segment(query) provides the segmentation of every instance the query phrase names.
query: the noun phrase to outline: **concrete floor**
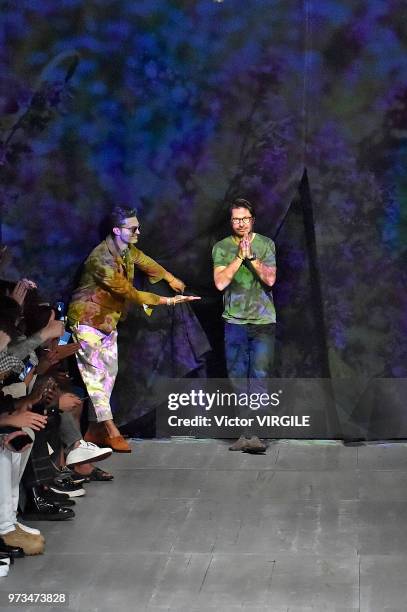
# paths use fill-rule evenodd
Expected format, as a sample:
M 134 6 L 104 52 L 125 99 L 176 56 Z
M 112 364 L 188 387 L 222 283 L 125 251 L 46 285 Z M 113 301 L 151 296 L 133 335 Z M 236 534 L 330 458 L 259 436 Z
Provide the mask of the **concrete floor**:
M 407 606 L 407 443 L 345 447 L 340 442 L 282 441 L 272 442 L 265 457 L 229 452 L 227 442 L 211 440 L 133 441 L 134 452 L 130 455 L 115 455 L 102 466 L 116 474 L 114 482 L 87 484 L 87 496 L 77 501 L 75 520 L 61 523 L 36 523 L 47 538 L 46 555 L 17 560 L 8 577 L 0 580 L 2 603 L 7 592 L 67 592 L 70 598 L 70 608 L 47 606 L 46 610 L 73 610 L 82 612 L 145 611 L 231 612 L 236 611 L 308 612 L 313 611 L 406 612 Z M 40 610 L 31 606 L 20 606 L 3 610 Z

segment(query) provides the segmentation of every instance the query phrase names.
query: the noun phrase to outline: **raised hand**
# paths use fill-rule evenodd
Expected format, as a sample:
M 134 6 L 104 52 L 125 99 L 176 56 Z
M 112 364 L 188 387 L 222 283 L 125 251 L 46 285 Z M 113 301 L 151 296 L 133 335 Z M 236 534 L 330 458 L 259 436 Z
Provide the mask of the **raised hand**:
M 53 312 L 48 323 L 40 332 L 41 337 L 44 342 L 48 340 L 61 337 L 64 333 L 64 323 L 61 321 L 55 320 L 55 316 Z
M 23 282 L 27 285 L 28 289 L 35 289 L 37 288 L 37 284 L 33 281 L 29 279 L 25 278 L 23 278 L 22 281 Z
M 11 291 L 10 297 L 12 298 L 21 306 L 23 305 L 29 286 L 23 281 L 25 280 L 19 280 L 16 284 L 12 292 Z
M 29 279 L 23 278 L 18 281 L 10 295 L 21 307 L 23 304 L 28 290 L 38 288 L 35 282 Z
M 175 277 L 171 277 L 173 278 L 167 282 L 173 291 L 183 293 L 186 287 L 185 283 L 181 280 Z
M 4 331 L 0 331 L 0 351 L 2 351 L 6 348 L 9 343 L 11 339 L 9 335 L 5 332 Z

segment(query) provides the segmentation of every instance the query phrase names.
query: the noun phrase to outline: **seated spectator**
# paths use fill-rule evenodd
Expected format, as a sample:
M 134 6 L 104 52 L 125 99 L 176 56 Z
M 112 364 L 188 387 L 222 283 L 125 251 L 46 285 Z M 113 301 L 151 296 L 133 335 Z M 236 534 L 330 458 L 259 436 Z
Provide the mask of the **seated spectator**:
M 57 503 L 60 499 L 44 500 L 37 495 L 37 490 L 33 490 L 34 486 L 48 481 L 52 484 L 57 473 L 50 460 L 48 450 L 48 442 L 50 435 L 54 434 L 59 423 L 59 416 L 57 407 L 52 413 L 42 405 L 41 410 L 53 419 L 48 418 L 48 424 L 46 432 L 39 435 L 34 443 L 31 454 L 24 473 L 23 482 L 29 483 L 28 495 L 23 497 L 21 505 L 26 507 L 26 516 L 30 516 L 29 511 L 35 492 L 34 505 L 34 514 L 33 518 L 59 520 L 63 520 L 74 517 L 73 511 Z M 25 365 L 18 361 L 29 354 L 32 365 L 39 362 L 32 350 L 46 341 L 61 337 L 64 331 L 63 323 L 56 320 L 52 314 L 45 326 L 27 338 L 20 331 L 18 337 L 13 339 L 8 346 L 7 360 L 11 362 L 16 361 L 20 366 L 19 371 Z M 35 366 L 27 376 L 22 376 L 18 382 L 13 382 L 4 388 L 15 398 L 22 398 L 32 391 L 36 377 Z M 5 309 L 10 317 L 11 307 L 3 297 L 0 304 L 0 313 Z M 13 324 L 19 323 L 19 316 L 10 322 Z M 7 366 L 8 375 L 14 370 L 11 366 Z M 67 497 L 65 505 L 71 505 Z M 6 381 L 10 382 L 10 375 Z M 79 488 L 75 485 L 71 488 Z
M 16 517 L 19 497 L 19 483 L 32 446 L 34 435 L 33 431 L 39 431 L 44 428 L 47 420 L 45 416 L 36 414 L 30 411 L 31 403 L 24 401 L 16 402 L 10 396 L 6 396 L 1 391 L 0 398 L 0 553 L 12 556 L 19 556 L 39 554 L 43 552 L 45 540 L 39 531 L 25 526 L 18 522 Z M 18 364 L 15 358 L 9 359 L 6 349 L 14 332 L 13 327 L 9 321 L 0 320 L 0 377 L 3 378 L 12 368 L 17 369 L 22 367 L 23 363 Z M 2 574 L 4 575 L 5 569 L 3 565 Z
M 75 468 L 77 474 L 84 476 L 88 480 L 111 480 L 114 476 L 94 466 L 92 462 L 99 461 L 110 456 L 113 451 L 109 448 L 101 448 L 94 444 L 83 440 L 80 429 L 80 419 L 83 406 L 84 390 L 73 385 L 65 365 L 65 359 L 75 353 L 78 345 L 74 343 L 59 347 L 56 339 L 42 345 L 38 352 L 39 356 L 38 373 L 52 376 L 59 386 L 53 390 L 53 400 L 62 412 L 60 426 L 60 436 L 66 451 L 66 465 Z M 48 306 L 38 306 L 26 313 L 26 332 L 31 336 L 38 332 L 52 316 L 53 310 Z
M 86 480 L 112 480 L 112 475 L 94 466 L 91 462 L 98 461 L 111 455 L 111 448 L 101 448 L 82 439 L 79 423 L 83 402 L 74 392 L 83 395 L 83 391 L 73 388 L 62 365 L 64 359 L 75 352 L 76 346 L 72 344 L 68 346 L 57 346 L 57 340 L 51 344 L 51 338 L 58 338 L 63 330 L 63 324 L 55 320 L 55 316 L 50 306 L 40 306 L 35 283 L 24 278 L 19 283 L 3 283 L 3 296 L 0 300 L 0 313 L 14 321 L 20 332 L 17 338 L 13 339 L 8 348 L 9 359 L 13 358 L 29 360 L 31 372 L 20 381 L 14 374 L 14 380 L 8 379 L 7 391 L 16 398 L 25 396 L 32 391 L 35 384 L 42 384 L 41 376 L 52 374 L 60 386 L 54 385 L 52 392 L 47 392 L 46 403 L 42 408 L 44 413 L 49 416 L 47 427 L 37 437 L 23 478 L 25 494 L 22 499 L 25 517 L 34 520 L 40 519 L 63 520 L 74 516 L 73 511 L 65 507 L 75 503 L 69 498 L 86 493 L 80 485 Z M 65 458 L 60 462 L 61 470 L 50 459 L 48 450 L 50 438 L 53 438 L 53 447 L 59 448 L 59 437 L 66 450 L 66 460 L 72 472 L 65 465 Z M 40 351 L 40 361 L 35 352 L 41 345 L 45 350 Z

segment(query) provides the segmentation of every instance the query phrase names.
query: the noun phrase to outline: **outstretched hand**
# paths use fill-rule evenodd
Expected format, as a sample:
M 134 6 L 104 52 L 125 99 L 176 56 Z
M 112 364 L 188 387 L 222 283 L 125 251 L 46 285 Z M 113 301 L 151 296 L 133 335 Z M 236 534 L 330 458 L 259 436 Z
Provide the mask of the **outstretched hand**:
M 54 366 L 64 359 L 70 357 L 78 351 L 80 347 L 80 343 L 72 343 L 65 345 L 58 345 L 50 349 L 45 349 L 46 353 L 45 353 L 40 357 L 40 361 L 37 370 L 39 374 L 44 374 Z
M 198 296 L 192 296 L 178 295 L 170 298 L 167 298 L 167 305 L 171 306 L 175 306 L 177 304 L 199 300 L 202 298 Z
M 13 427 L 20 428 L 24 427 L 28 427 L 34 430 L 38 431 L 46 426 L 47 421 L 47 417 L 30 411 L 23 412 L 16 412 L 10 415 L 5 416 L 2 415 L 4 420 L 7 420 L 7 425 Z

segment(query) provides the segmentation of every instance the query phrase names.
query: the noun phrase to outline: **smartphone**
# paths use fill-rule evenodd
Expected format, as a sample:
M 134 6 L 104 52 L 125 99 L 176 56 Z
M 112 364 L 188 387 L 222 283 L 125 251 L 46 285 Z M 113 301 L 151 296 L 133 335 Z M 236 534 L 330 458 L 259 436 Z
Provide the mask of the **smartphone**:
M 14 438 L 9 442 L 9 446 L 11 446 L 12 447 L 14 451 L 18 452 L 28 444 L 32 444 L 34 442 L 28 434 L 25 434 Z
M 32 406 L 31 411 L 32 412 L 33 412 L 40 415 L 46 415 L 47 408 L 42 402 Z
M 69 332 L 65 331 L 65 333 L 60 338 L 58 342 L 58 345 L 66 345 L 70 341 L 72 334 Z
M 65 319 L 65 305 L 63 301 L 57 301 L 54 306 L 56 313 L 56 319 L 64 321 Z
M 22 371 L 19 376 L 19 380 L 22 381 L 24 381 L 26 377 L 34 367 L 34 363 L 33 365 L 29 360 L 25 365 L 24 369 Z

